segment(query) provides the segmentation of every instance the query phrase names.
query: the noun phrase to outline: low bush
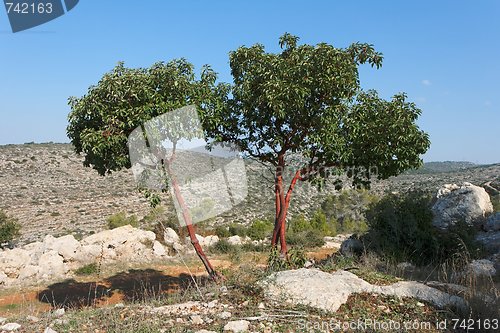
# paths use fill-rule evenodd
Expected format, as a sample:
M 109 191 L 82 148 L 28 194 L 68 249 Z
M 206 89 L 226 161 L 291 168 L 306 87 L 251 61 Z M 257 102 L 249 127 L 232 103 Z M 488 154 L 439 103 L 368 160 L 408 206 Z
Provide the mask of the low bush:
M 75 270 L 75 274 L 78 275 L 89 275 L 96 274 L 99 272 L 99 268 L 97 264 L 96 263 L 93 263 L 86 265 L 79 268 Z
M 277 247 L 272 248 L 267 261 L 267 271 L 272 272 L 286 270 L 302 268 L 307 260 L 305 253 L 302 247 L 295 247 L 289 250 L 286 258 L 282 258 L 280 251 Z
M 367 213 L 367 219 L 370 230 L 360 238 L 367 248 L 383 257 L 396 262 L 408 261 L 418 265 L 424 265 L 434 263 L 441 263 L 448 259 L 455 254 L 464 251 L 464 245 L 469 253 L 478 253 L 478 246 L 474 240 L 475 230 L 464 223 L 458 223 L 454 228 L 450 228 L 447 232 L 442 232 L 432 226 L 432 216 L 431 205 L 432 195 L 428 193 L 415 191 L 404 195 L 391 194 L 384 197 L 377 203 L 373 205 Z
M 226 238 L 231 236 L 231 234 L 227 226 L 217 226 L 214 231 L 216 235 L 220 238 Z
M 247 236 L 254 240 L 258 240 L 265 239 L 271 236 L 274 228 L 274 224 L 271 220 L 267 219 L 259 219 L 254 221 L 248 229 L 247 232 Z
M 491 196 L 491 201 L 493 205 L 494 212 L 500 212 L 500 194 L 498 194 L 494 196 Z
M 229 233 L 231 236 L 238 235 L 238 236 L 243 237 L 247 236 L 247 227 L 239 223 L 233 223 L 231 224 L 230 224 L 228 229 Z
M 107 219 L 107 223 L 108 229 L 113 229 L 127 225 L 131 225 L 133 227 L 138 227 L 138 221 L 136 216 L 132 215 L 127 217 L 125 213 L 124 212 L 120 212 L 115 214 L 108 217 Z
M 237 251 L 237 246 L 230 243 L 225 239 L 220 239 L 219 241 L 214 244 L 210 247 L 210 251 L 213 253 L 222 254 L 228 254 L 233 253 Z
M 307 248 L 319 247 L 325 244 L 323 235 L 320 231 L 311 229 L 312 230 L 307 230 L 299 232 L 291 232 L 287 234 L 286 240 L 289 245 L 300 246 Z
M 21 225 L 19 224 L 17 219 L 8 216 L 4 211 L 0 210 L 0 244 L 5 243 L 11 242 L 17 238 L 20 234 Z
M 368 229 L 365 216 L 367 211 L 371 205 L 379 200 L 379 198 L 367 190 L 343 190 L 338 194 L 328 196 L 321 205 L 321 209 L 324 213 L 329 224 L 336 227 L 336 232 L 349 233 L 360 233 L 364 232 Z
M 326 222 L 326 216 L 321 211 L 317 211 L 313 216 L 311 220 L 306 219 L 304 215 L 299 215 L 291 219 L 286 238 L 288 244 L 302 246 L 307 248 L 318 247 L 324 245 L 324 237 L 332 234 L 331 228 Z

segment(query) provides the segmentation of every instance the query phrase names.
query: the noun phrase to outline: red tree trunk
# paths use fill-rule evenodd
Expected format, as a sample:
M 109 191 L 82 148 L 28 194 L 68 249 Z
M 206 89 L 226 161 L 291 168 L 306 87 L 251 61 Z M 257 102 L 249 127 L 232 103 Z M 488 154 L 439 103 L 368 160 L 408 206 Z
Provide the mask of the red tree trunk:
M 273 231 L 272 242 L 271 241 L 273 247 L 277 246 L 278 238 L 280 243 L 280 252 L 283 257 L 286 257 L 287 253 L 286 236 L 286 219 L 292 193 L 295 186 L 301 175 L 301 170 L 296 172 L 285 195 L 283 187 L 283 179 L 282 175 L 284 168 L 284 157 L 280 156 L 278 165 L 275 176 L 275 203 L 276 209 L 275 222 L 275 226 Z
M 216 281 L 220 278 L 210 263 L 201 246 L 196 236 L 194 227 L 192 223 L 192 220 L 185 203 L 182 195 L 180 192 L 179 187 L 174 177 L 172 180 L 172 184 L 176 198 L 182 210 L 183 217 L 190 237 L 191 242 L 198 256 L 204 265 L 206 270 L 211 278 Z
M 218 281 L 221 277 L 214 269 L 204 252 L 196 236 L 195 230 L 192 221 L 191 216 L 186 205 L 175 176 L 174 176 L 170 167 L 170 163 L 174 160 L 175 152 L 167 163 L 167 171 L 170 178 L 171 178 L 172 186 L 174 190 L 175 198 L 182 210 L 182 215 L 187 228 L 190 239 L 195 251 L 202 262 L 206 270 L 209 275 L 214 281 Z

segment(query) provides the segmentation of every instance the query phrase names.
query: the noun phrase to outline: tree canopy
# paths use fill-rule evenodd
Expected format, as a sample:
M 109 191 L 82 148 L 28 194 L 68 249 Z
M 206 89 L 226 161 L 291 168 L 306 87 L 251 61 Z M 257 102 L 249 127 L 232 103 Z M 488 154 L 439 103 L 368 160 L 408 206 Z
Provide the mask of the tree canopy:
M 406 102 L 406 94 L 397 94 L 390 102 L 379 98 L 375 91 L 363 92 L 360 87 L 358 69 L 360 64 L 368 63 L 378 68 L 382 65 L 382 54 L 375 51 L 372 45 L 357 43 L 343 49 L 324 43 L 313 45 L 297 45 L 298 37 L 286 33 L 280 38 L 281 54 L 266 53 L 263 45 L 259 44 L 249 47 L 241 47 L 230 53 L 230 66 L 234 81 L 231 97 L 226 108 L 209 111 L 220 112 L 212 115 L 216 120 L 210 130 L 214 140 L 234 143 L 248 155 L 276 166 L 280 165 L 280 156 L 298 152 L 306 161 L 303 175 L 310 179 L 320 175 L 321 169 L 317 166 L 348 167 L 378 167 L 378 178 L 385 178 L 399 173 L 409 168 L 418 167 L 421 161 L 419 156 L 427 150 L 429 143 L 427 135 L 414 123 L 421 111 L 412 103 Z
M 193 71 L 193 65 L 183 58 L 166 63 L 162 62 L 156 63 L 149 68 L 126 68 L 123 63 L 119 63 L 113 70 L 105 74 L 99 82 L 89 88 L 87 94 L 79 98 L 72 97 L 68 100 L 71 108 L 67 133 L 77 153 L 84 153 L 85 158 L 84 165 L 93 167 L 101 175 L 131 167 L 127 143 L 128 137 L 132 131 L 149 120 L 170 111 L 190 105 L 194 105 L 201 111 L 207 108 L 214 107 L 223 102 L 224 98 L 227 94 L 227 85 L 221 84 L 216 84 L 217 74 L 208 66 L 203 66 L 199 80 Z

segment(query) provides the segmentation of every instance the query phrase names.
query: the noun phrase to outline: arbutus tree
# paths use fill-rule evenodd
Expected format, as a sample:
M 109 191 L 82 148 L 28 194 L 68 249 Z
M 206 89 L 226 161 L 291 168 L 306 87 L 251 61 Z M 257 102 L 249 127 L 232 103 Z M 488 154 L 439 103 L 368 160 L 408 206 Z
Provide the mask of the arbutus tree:
M 216 73 L 205 65 L 198 80 L 195 76 L 192 65 L 183 58 L 166 63 L 160 62 L 148 68 L 129 69 L 120 62 L 112 71 L 105 74 L 97 85 L 90 87 L 86 95 L 80 98 L 72 97 L 68 101 L 71 108 L 67 133 L 76 152 L 84 154 L 84 165 L 93 168 L 102 176 L 132 166 L 129 153 L 128 138 L 134 130 L 142 127 L 149 121 L 173 110 L 192 105 L 202 113 L 206 109 L 221 107 L 226 99 L 228 91 L 227 85 L 216 83 Z M 183 198 L 179 191 L 177 182 L 170 166 L 176 156 L 175 144 L 170 156 L 157 145 L 149 146 L 166 177 L 171 177 L 174 197 L 182 208 L 184 221 L 193 245 L 210 276 L 216 280 L 218 276 L 198 243 L 191 218 L 187 212 Z M 153 206 L 159 203 L 159 196 L 146 189 L 146 192 Z M 177 137 L 189 135 L 189 130 L 182 133 L 176 133 Z M 155 139 L 151 137 L 141 139 Z M 171 141 L 177 141 L 170 137 Z
M 321 185 L 327 177 L 343 173 L 350 177 L 355 185 L 368 185 L 375 169 L 377 178 L 382 179 L 422 165 L 421 156 L 430 146 L 428 135 L 417 127 L 416 121 L 421 112 L 414 103 L 406 102 L 406 94 L 397 94 L 389 101 L 379 98 L 375 91 L 361 91 L 357 67 L 365 63 L 377 68 L 381 66 L 383 57 L 369 44 L 355 43 L 346 48 L 338 48 L 325 43 L 314 45 L 298 45 L 298 37 L 286 33 L 278 40 L 283 52 L 276 54 L 266 52 L 263 45 L 259 44 L 249 47 L 243 46 L 230 53 L 230 66 L 234 81 L 230 97 L 224 108 L 213 108 L 205 114 L 205 129 L 214 142 L 231 142 L 247 155 L 274 168 L 275 225 L 272 237 L 273 248 L 279 243 L 281 254 L 286 257 L 285 223 L 293 191 L 298 181 L 310 181 Z M 292 168 L 291 179 L 286 179 L 286 168 Z

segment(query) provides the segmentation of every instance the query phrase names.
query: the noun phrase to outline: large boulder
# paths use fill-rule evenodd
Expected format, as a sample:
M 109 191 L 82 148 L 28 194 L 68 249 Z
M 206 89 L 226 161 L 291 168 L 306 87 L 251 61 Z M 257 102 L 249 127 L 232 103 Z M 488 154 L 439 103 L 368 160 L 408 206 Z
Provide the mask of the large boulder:
M 0 272 L 3 272 L 7 277 L 12 278 L 18 278 L 19 274 L 19 271 L 31 262 L 31 257 L 29 252 L 23 249 L 17 248 L 13 249 L 7 249 L 0 252 Z
M 364 249 L 364 247 L 361 241 L 353 236 L 350 236 L 352 237 L 345 240 L 341 243 L 340 249 L 340 253 L 345 256 L 348 257 L 355 257 L 361 255 Z
M 156 235 L 152 232 L 142 230 L 128 226 L 100 232 L 85 238 L 80 243 L 71 234 L 57 238 L 50 235 L 45 237 L 43 242 L 36 242 L 26 245 L 22 248 L 0 250 L 0 285 L 10 286 L 19 285 L 29 285 L 43 280 L 47 281 L 65 278 L 70 276 L 72 270 L 98 261 L 109 262 L 115 261 L 130 262 L 138 262 L 142 263 L 156 259 L 162 259 L 168 256 L 168 251 L 161 243 L 156 240 Z
M 485 229 L 488 231 L 500 231 L 500 212 L 496 212 L 496 213 L 491 215 L 487 220 L 485 225 Z
M 74 261 L 76 257 L 76 254 L 80 246 L 81 246 L 79 242 L 75 239 L 73 235 L 67 235 L 60 237 L 56 238 L 51 235 L 47 235 L 44 239 L 43 244 L 44 252 L 53 250 L 57 252 L 58 254 L 62 256 L 64 261 Z
M 466 310 L 466 302 L 461 298 L 441 291 L 421 283 L 410 281 L 404 281 L 386 286 L 379 286 L 370 284 L 352 273 L 340 270 L 330 274 L 317 269 L 307 269 L 303 268 L 298 270 L 283 271 L 272 274 L 258 283 L 263 287 L 265 297 L 270 301 L 289 303 L 293 305 L 305 305 L 329 312 L 336 312 L 341 305 L 347 302 L 348 298 L 351 294 L 364 292 L 402 297 L 411 297 L 434 304 L 436 307 L 443 308 L 451 306 L 461 310 Z
M 128 225 L 110 230 L 106 230 L 87 237 L 80 242 L 82 246 L 96 245 L 101 247 L 101 252 L 100 256 L 105 260 L 115 260 L 119 258 L 128 261 L 142 261 L 149 259 L 153 256 L 153 246 L 156 239 L 154 232 L 141 230 Z M 91 250 L 95 251 L 95 247 Z
M 66 274 L 69 270 L 68 266 L 64 264 L 62 256 L 55 250 L 51 250 L 41 255 L 38 265 L 39 269 L 37 275 L 40 279 L 45 280 L 50 280 L 58 278 L 64 278 Z
M 461 186 L 454 184 L 447 184 L 443 186 L 438 190 L 436 198 L 437 199 L 432 208 L 433 214 L 433 225 L 438 228 L 445 230 L 454 225 L 459 221 L 463 221 L 469 225 L 482 225 L 485 221 L 487 215 L 493 212 L 493 207 L 488 194 L 484 188 L 465 182 Z
M 166 227 L 164 230 L 164 240 L 165 244 L 170 245 L 172 245 L 176 243 L 180 243 L 180 239 L 176 231 L 169 227 Z

